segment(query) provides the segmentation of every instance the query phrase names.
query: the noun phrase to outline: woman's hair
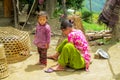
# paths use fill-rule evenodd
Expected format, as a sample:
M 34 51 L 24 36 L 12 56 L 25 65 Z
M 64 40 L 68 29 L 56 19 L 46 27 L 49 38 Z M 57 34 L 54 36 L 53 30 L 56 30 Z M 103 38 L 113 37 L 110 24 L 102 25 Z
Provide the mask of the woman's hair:
M 41 16 L 46 16 L 46 19 L 48 19 L 48 14 L 44 11 L 40 11 L 38 14 L 38 19 L 40 15 Z
M 61 22 L 61 26 L 60 29 L 66 29 L 68 27 L 72 28 L 72 26 L 73 26 L 71 21 L 69 20 L 64 20 Z

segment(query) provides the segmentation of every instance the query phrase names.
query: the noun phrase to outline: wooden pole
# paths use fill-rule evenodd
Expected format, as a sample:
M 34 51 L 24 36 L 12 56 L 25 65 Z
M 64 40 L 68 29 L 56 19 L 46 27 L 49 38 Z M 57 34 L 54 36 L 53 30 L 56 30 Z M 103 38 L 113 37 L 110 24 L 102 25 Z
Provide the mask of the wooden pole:
M 3 1 L 4 5 L 4 17 L 11 17 L 12 15 L 12 11 L 13 7 L 12 4 L 12 0 L 3 0 L 4 2 Z
M 35 7 L 36 0 L 34 0 L 34 1 L 30 10 L 25 23 L 24 24 L 21 28 L 22 31 L 27 23 L 27 21 L 28 21 L 32 11 L 33 11 L 34 5 Z
M 66 5 L 66 0 L 62 0 L 62 6 L 63 4 L 62 8 L 63 6 L 64 17 L 67 18 L 67 14 Z
M 16 5 L 16 1 L 14 0 L 12 0 L 14 11 L 14 17 L 15 27 L 18 28 L 18 15 Z
M 92 14 L 92 2 L 93 1 L 89 0 L 90 7 L 90 11 Z M 92 19 L 92 15 L 91 18 L 91 23 L 93 20 Z
M 65 5 L 66 1 L 67 0 L 62 0 L 62 8 L 64 13 L 64 17 L 61 19 L 63 20 L 67 19 L 67 15 L 66 4 Z M 66 37 L 67 36 L 63 35 L 63 32 L 59 39 L 57 43 L 57 46 L 56 49 L 58 46 Z

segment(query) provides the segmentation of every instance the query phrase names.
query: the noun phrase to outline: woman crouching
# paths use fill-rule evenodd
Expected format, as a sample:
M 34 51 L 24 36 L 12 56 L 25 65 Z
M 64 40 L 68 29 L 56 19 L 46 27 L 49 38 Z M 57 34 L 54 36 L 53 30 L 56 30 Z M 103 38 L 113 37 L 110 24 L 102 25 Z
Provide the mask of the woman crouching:
M 61 25 L 61 29 L 64 35 L 65 34 L 67 37 L 68 38 L 64 40 L 57 48 L 57 53 L 51 56 L 48 56 L 48 58 L 55 60 L 59 61 L 58 62 L 58 64 L 50 68 L 45 71 L 46 72 L 50 73 L 51 72 L 65 70 L 66 66 L 70 66 L 68 67 L 75 69 L 80 69 L 85 68 L 86 70 L 87 71 L 88 71 L 90 62 L 90 57 L 91 57 L 89 52 L 88 49 L 88 43 L 84 35 L 81 30 L 78 30 L 74 29 L 71 22 L 67 20 L 63 20 L 65 21 L 62 21 Z

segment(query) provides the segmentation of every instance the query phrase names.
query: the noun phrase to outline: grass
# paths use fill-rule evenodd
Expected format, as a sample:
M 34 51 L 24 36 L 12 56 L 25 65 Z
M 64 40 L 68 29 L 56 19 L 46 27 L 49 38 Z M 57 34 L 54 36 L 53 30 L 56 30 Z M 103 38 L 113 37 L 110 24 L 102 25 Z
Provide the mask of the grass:
M 104 25 L 99 25 L 97 22 L 97 21 L 99 17 L 100 12 L 94 12 L 93 11 L 92 16 L 93 21 L 90 23 L 86 23 L 88 22 L 83 21 L 83 25 L 86 31 L 99 31 L 107 29 L 105 28 L 107 27 L 103 24 Z M 82 9 L 82 12 L 87 11 L 89 11 L 87 7 L 84 6 Z M 87 1 L 88 0 L 85 0 L 83 3 L 83 5 L 85 5 Z
M 98 22 L 99 14 L 101 13 L 93 13 L 92 16 L 92 22 L 90 23 L 83 21 L 83 25 L 86 31 L 97 31 L 106 30 L 106 25 L 104 24 L 101 25 L 96 22 Z
M 84 21 L 83 20 L 83 25 L 86 31 L 100 31 L 105 29 L 105 25 L 100 25 L 96 23 L 88 23 Z

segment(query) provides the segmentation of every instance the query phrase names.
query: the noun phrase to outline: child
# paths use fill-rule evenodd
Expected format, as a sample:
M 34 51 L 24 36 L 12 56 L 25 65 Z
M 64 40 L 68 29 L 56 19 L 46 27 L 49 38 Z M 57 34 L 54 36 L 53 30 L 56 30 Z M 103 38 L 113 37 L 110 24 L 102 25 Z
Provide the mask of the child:
M 37 47 L 39 55 L 39 62 L 36 64 L 43 66 L 41 67 L 45 67 L 47 64 L 47 50 L 49 47 L 51 35 L 50 36 L 51 31 L 50 27 L 47 23 L 47 17 L 48 19 L 47 14 L 47 13 L 43 11 L 41 11 L 38 15 L 38 25 L 36 27 L 36 31 L 35 36 L 34 43 Z

